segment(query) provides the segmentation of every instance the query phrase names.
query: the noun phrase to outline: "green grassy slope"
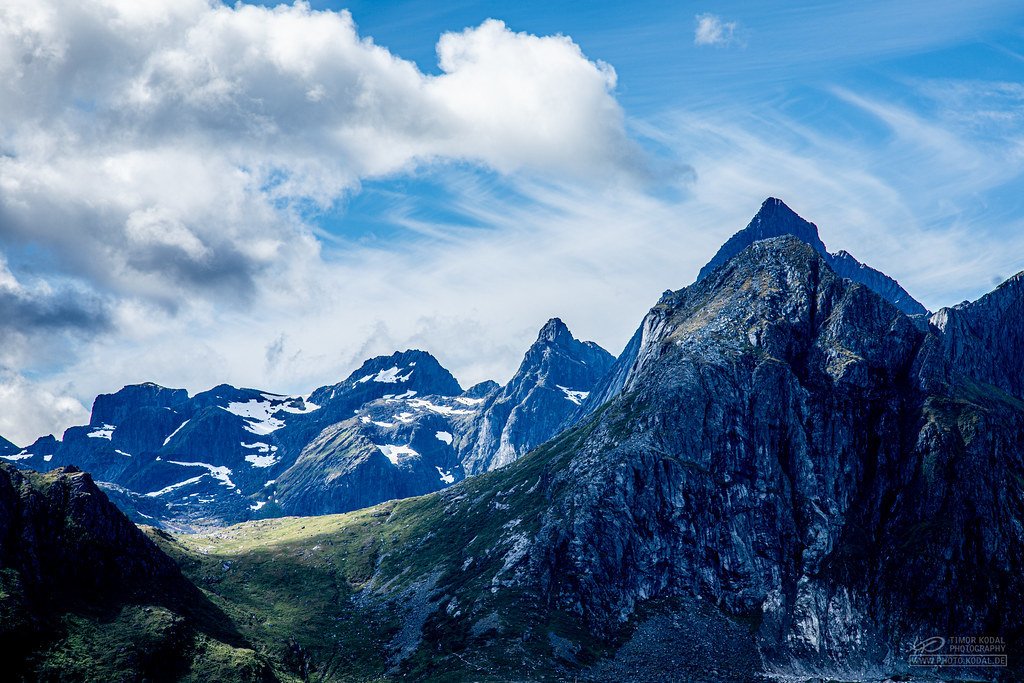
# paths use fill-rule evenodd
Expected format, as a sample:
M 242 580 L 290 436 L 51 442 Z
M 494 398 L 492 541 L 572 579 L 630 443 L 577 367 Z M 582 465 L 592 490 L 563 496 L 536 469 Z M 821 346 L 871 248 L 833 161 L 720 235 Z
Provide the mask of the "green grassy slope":
M 558 467 L 587 432 L 587 427 L 569 432 L 501 471 L 476 477 L 437 494 L 392 502 L 349 514 L 254 521 L 209 534 L 174 536 L 149 528 L 149 536 L 181 565 L 185 573 L 232 622 L 282 680 L 374 681 L 400 677 L 440 680 L 504 680 L 545 678 L 547 669 L 531 670 L 531 662 L 552 661 L 558 639 L 587 640 L 573 620 L 538 604 L 531 591 L 518 589 L 508 578 L 507 564 L 516 557 L 518 542 L 537 532 L 541 512 L 554 492 L 540 493 L 547 470 Z M 596 641 L 591 649 L 574 653 L 577 661 L 593 659 L 604 651 Z M 505 590 L 492 592 L 495 582 L 505 582 Z M 501 636 L 512 633 L 518 636 L 512 643 Z

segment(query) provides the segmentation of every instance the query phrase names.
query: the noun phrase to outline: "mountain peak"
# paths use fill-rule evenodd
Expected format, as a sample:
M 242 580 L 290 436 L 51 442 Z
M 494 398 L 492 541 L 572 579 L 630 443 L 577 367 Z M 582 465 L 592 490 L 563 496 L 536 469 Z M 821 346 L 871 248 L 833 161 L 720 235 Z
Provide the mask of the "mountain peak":
M 817 226 L 801 217 L 780 199 L 770 196 L 762 204 L 757 213 L 744 229 L 734 234 L 699 272 L 697 281 L 701 281 L 717 268 L 757 241 L 786 236 L 793 236 L 808 245 L 821 255 L 832 269 L 841 276 L 858 282 L 873 290 L 908 315 L 927 313 L 927 309 L 907 293 L 896 280 L 858 261 L 844 250 L 831 255 L 820 238 Z
M 571 333 L 566 325 L 560 318 L 555 317 L 548 320 L 541 329 L 538 335 L 537 342 L 556 342 L 561 338 L 567 337 L 573 339 Z
M 433 394 L 449 396 L 456 396 L 461 394 L 463 390 L 452 374 L 431 353 L 418 349 L 408 349 L 404 351 L 397 351 L 388 356 L 378 356 L 368 359 L 341 384 L 345 385 L 376 384 L 401 384 L 405 389 L 414 390 L 422 394 Z
M 573 414 L 595 384 L 603 377 L 614 362 L 614 357 L 596 343 L 576 340 L 560 318 L 550 318 L 541 329 L 537 340 L 527 351 L 515 375 L 488 400 L 484 413 L 477 419 L 474 433 L 469 436 L 463 462 L 466 472 L 475 474 L 506 465 L 558 433 L 563 422 Z
M 792 235 L 811 246 L 823 256 L 827 256 L 827 249 L 818 234 L 817 226 L 801 217 L 780 199 L 770 196 L 762 204 L 759 210 L 744 229 L 734 234 L 719 250 L 711 260 L 700 270 L 697 280 L 702 280 L 716 268 L 730 259 L 752 243 L 760 240 L 787 235 Z
M 151 382 L 126 386 L 112 394 L 99 394 L 94 401 L 90 425 L 108 424 L 119 425 L 131 411 L 139 407 L 164 408 L 173 408 L 186 402 L 189 397 L 187 390 L 164 387 Z

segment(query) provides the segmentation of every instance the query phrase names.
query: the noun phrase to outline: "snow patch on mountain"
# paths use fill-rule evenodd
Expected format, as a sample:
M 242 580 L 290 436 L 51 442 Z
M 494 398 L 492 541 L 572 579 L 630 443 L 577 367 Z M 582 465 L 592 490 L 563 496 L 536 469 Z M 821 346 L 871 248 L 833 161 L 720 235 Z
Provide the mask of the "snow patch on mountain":
M 560 385 L 556 385 L 565 395 L 566 399 L 577 405 L 582 405 L 582 403 L 589 395 L 589 391 L 583 391 L 573 390 Z
M 455 479 L 454 475 L 449 472 L 444 471 L 440 466 L 435 466 L 442 482 L 449 485 L 454 483 Z
M 429 410 L 445 416 L 456 415 L 469 415 L 474 413 L 474 411 L 449 407 L 450 406 L 439 406 L 426 399 L 415 399 L 407 401 L 407 405 L 414 408 L 419 408 Z
M 391 403 L 400 402 L 414 397 L 417 393 L 415 390 L 409 390 L 399 395 L 387 394 L 382 397 L 386 403 Z
M 279 406 L 278 410 L 294 414 L 305 414 L 313 412 L 319 409 L 321 406 L 309 400 L 307 396 L 283 396 L 263 393 L 263 397 L 273 402 L 280 402 L 283 398 L 285 402 Z
M 109 440 L 111 439 L 116 426 L 108 424 L 103 424 L 103 426 L 95 429 L 86 435 L 89 437 L 94 438 L 101 438 Z
M 201 474 L 201 475 L 170 485 L 159 490 L 144 494 L 145 497 L 159 497 L 171 492 L 179 488 L 199 482 L 207 474 Z
M 405 375 L 400 375 L 402 369 L 397 366 L 395 366 L 386 370 L 382 370 L 372 377 L 373 381 L 380 383 L 389 383 L 406 382 L 411 378 L 413 370 L 410 368 Z
M 251 443 L 240 442 L 240 445 L 244 448 L 256 450 L 261 453 L 267 453 L 276 452 L 279 448 L 275 445 L 271 445 L 263 442 L 257 442 Z
M 163 446 L 167 446 L 173 437 L 184 427 L 191 421 L 187 419 L 179 425 L 163 442 Z
M 397 466 L 402 456 L 414 457 L 418 457 L 419 453 L 408 446 L 394 445 L 375 445 L 388 459 L 393 465 Z
M 203 467 L 209 470 L 210 476 L 219 481 L 225 486 L 230 489 L 235 489 L 236 487 L 229 476 L 233 473 L 231 469 L 225 466 L 216 466 L 211 464 L 200 462 L 168 461 L 169 463 L 181 466 L 190 467 Z
M 244 456 L 244 460 L 249 463 L 255 468 L 268 468 L 278 463 L 280 459 L 274 455 L 263 455 L 251 454 Z
M 26 451 L 21 452 L 13 455 L 0 456 L 4 459 L 11 461 L 18 461 L 23 460 L 34 457 L 34 454 L 30 453 Z
M 252 399 L 247 402 L 232 402 L 222 409 L 246 419 L 246 430 L 257 435 L 267 435 L 285 426 L 285 422 L 274 416 L 278 409 L 272 401 L 263 401 Z

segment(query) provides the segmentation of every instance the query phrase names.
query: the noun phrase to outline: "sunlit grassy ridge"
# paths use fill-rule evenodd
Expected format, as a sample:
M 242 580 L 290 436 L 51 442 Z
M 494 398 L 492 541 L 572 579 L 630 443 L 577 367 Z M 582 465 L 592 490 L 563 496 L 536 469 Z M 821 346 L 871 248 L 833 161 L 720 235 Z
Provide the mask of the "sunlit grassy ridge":
M 580 636 L 579 627 L 562 615 L 543 610 L 535 594 L 511 581 L 510 557 L 515 560 L 516 546 L 537 533 L 543 512 L 557 493 L 549 484 L 549 471 L 561 466 L 588 430 L 584 428 L 570 431 L 502 471 L 475 477 L 435 495 L 390 502 L 348 514 L 253 521 L 208 534 L 173 536 L 150 528 L 149 535 L 179 563 L 185 573 L 236 626 L 242 636 L 282 679 L 373 681 L 402 675 L 440 680 L 509 680 L 509 675 L 536 678 L 541 672 L 529 673 L 531 653 L 550 655 L 549 631 Z M 500 642 L 500 634 L 525 633 L 534 635 L 512 643 Z

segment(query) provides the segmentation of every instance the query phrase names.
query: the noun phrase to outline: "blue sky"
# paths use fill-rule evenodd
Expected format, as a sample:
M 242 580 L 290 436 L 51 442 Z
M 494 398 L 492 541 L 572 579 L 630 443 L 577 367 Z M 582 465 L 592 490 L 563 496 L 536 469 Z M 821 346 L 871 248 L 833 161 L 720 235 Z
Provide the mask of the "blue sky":
M 432 351 L 466 385 L 486 378 L 507 379 L 545 319 L 560 315 L 575 333 L 617 353 L 663 289 L 684 287 L 727 237 L 744 225 L 766 196 L 779 196 L 819 227 L 824 241 L 892 275 L 931 310 L 979 296 L 1024 267 L 1024 16 L 1019 2 L 930 3 L 920 2 L 516 2 L 368 2 L 251 6 L 203 0 L 89 0 L 72 7 L 53 1 L 9 0 L 0 11 L 0 417 L 0 433 L 18 442 L 83 421 L 94 394 L 146 379 L 198 391 L 223 381 L 296 394 L 341 378 L 367 356 L 414 346 Z
M 1024 124 L 1020 115 L 1024 66 L 1024 10 L 1015 2 L 937 4 L 926 2 L 713 3 L 655 2 L 640 3 L 458 2 L 427 8 L 416 2 L 314 3 L 313 9 L 349 10 L 362 33 L 430 74 L 439 74 L 435 44 L 441 33 L 477 25 L 491 17 L 503 19 L 510 29 L 539 35 L 566 34 L 592 59 L 609 62 L 619 76 L 615 94 L 628 116 L 633 136 L 653 156 L 688 163 L 678 146 L 701 145 L 701 138 L 678 130 L 680 115 L 692 126 L 694 118 L 742 129 L 788 152 L 862 170 L 877 176 L 897 192 L 919 230 L 979 232 L 985 237 L 1015 237 L 1024 215 L 1019 156 Z M 436 170 L 426 177 L 404 177 L 369 183 L 315 218 L 318 225 L 340 236 L 376 240 L 406 237 L 398 225 L 388 219 L 390 208 L 419 220 L 473 225 L 473 221 L 453 210 Z M 921 287 L 914 292 L 934 308 L 978 295 L 1023 262 L 1013 260 L 980 281 L 966 279 Z M 968 186 L 954 202 L 945 192 L 930 191 L 935 182 L 956 184 L 956 175 L 987 155 L 1000 156 L 1013 148 L 1007 167 L 994 163 L 996 176 L 979 189 Z M 696 45 L 693 32 L 699 16 L 712 16 L 735 27 L 722 44 Z M 843 241 L 842 225 L 827 225 L 821 216 L 808 216 L 833 235 L 834 248 L 857 248 Z M 801 191 L 779 183 L 775 193 L 798 205 Z M 960 151 L 965 169 L 938 169 Z M 489 191 L 503 197 L 510 188 L 486 178 Z M 706 226 L 726 233 L 740 224 Z M 737 219 L 750 212 L 750 204 L 738 207 Z

